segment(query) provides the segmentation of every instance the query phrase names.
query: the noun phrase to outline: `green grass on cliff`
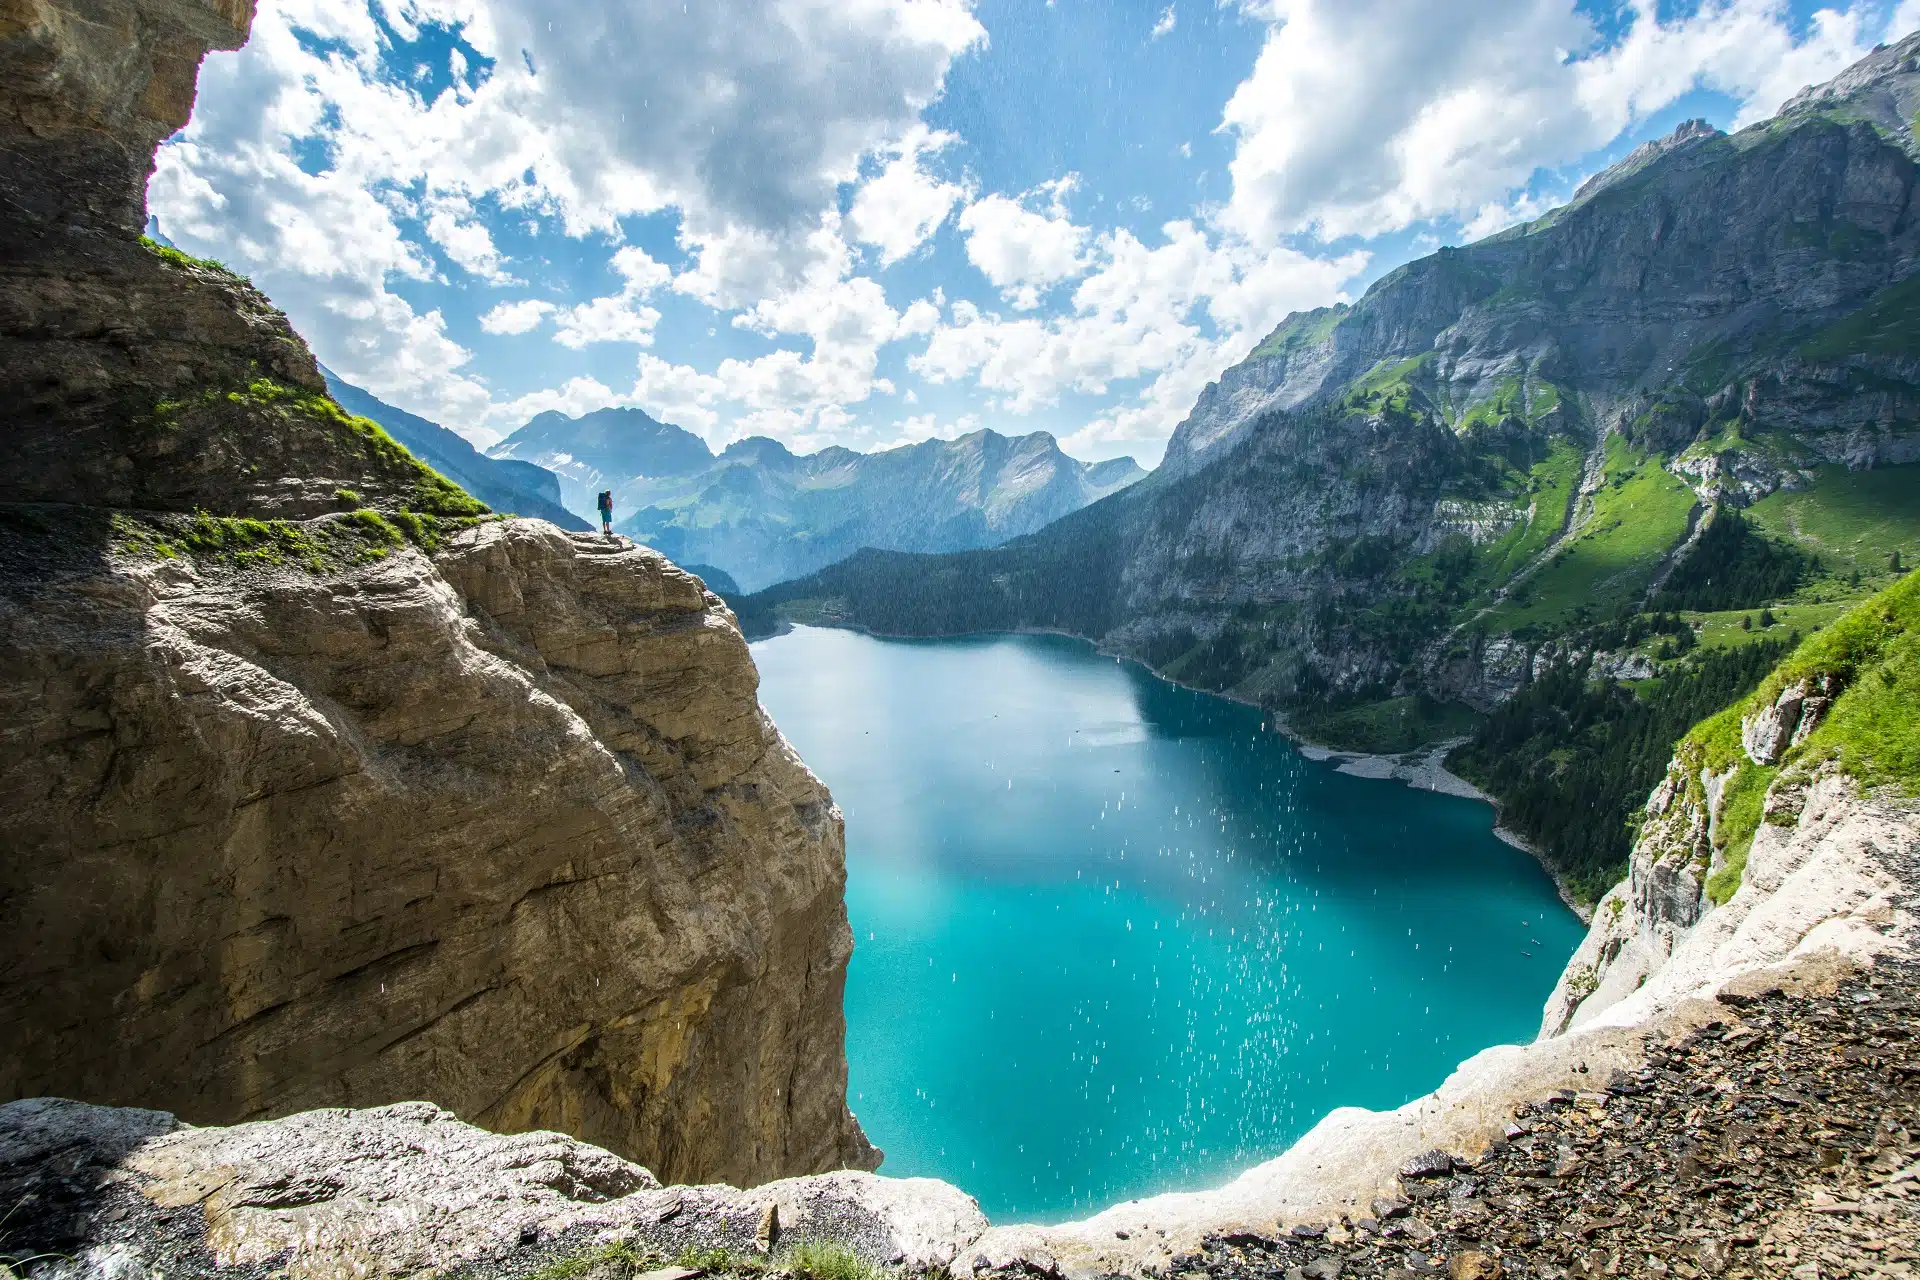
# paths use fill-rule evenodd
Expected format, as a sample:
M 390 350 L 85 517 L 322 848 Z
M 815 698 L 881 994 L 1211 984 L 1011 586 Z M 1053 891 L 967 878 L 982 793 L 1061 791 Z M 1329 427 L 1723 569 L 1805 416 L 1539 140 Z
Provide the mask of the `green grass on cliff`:
M 1488 621 L 1489 630 L 1556 629 L 1608 615 L 1644 590 L 1664 557 L 1684 539 L 1696 500 L 1690 488 L 1665 469 L 1659 456 L 1640 454 L 1617 436 L 1608 443 L 1604 482 L 1593 498 L 1593 509 L 1583 528 L 1556 551 L 1551 561 L 1514 590 Z
M 1548 455 L 1532 466 L 1527 484 L 1531 497 L 1528 517 L 1478 554 L 1476 562 L 1475 586 L 1483 590 L 1504 584 L 1549 545 L 1562 528 L 1582 471 L 1582 453 L 1576 446 L 1557 437 L 1550 444 Z
M 192 428 L 212 439 L 248 433 L 274 432 L 296 450 L 304 440 L 361 456 L 379 480 L 400 492 L 397 498 L 390 493 L 379 498 L 379 503 L 443 518 L 486 515 L 490 509 L 424 463 L 370 419 L 348 413 L 330 397 L 263 377 L 238 385 L 205 388 L 193 394 L 154 400 L 146 416 L 152 430 L 171 434 Z
M 292 568 L 320 574 L 379 560 L 409 543 L 427 552 L 437 549 L 449 531 L 479 522 L 477 517 L 444 518 L 403 511 L 387 515 L 362 507 L 344 514 L 307 521 L 269 520 L 247 517 L 216 516 L 203 511 L 184 516 L 116 514 L 112 519 L 112 542 L 117 553 L 135 559 L 185 559 L 237 568 Z
M 1344 303 L 1290 315 L 1249 355 L 1248 359 L 1264 359 L 1317 346 L 1325 342 L 1350 309 Z
M 199 258 L 143 235 L 140 239 L 142 246 L 170 265 L 179 268 L 214 272 L 242 283 L 252 283 L 249 279 L 218 260 Z
M 1818 468 L 1811 488 L 1774 493 L 1746 510 L 1747 519 L 1766 533 L 1818 555 L 1830 571 L 1846 574 L 1857 571 L 1868 581 L 1889 576 L 1890 557 L 1897 553 L 1905 566 L 1920 564 L 1920 463 L 1853 472 L 1834 465 Z
M 1722 850 L 1723 865 L 1706 884 L 1710 898 L 1723 904 L 1738 888 L 1752 841 L 1761 823 L 1765 790 L 1782 771 L 1830 764 L 1868 789 L 1887 787 L 1910 797 L 1920 797 L 1920 717 L 1912 712 L 1920 696 L 1920 575 L 1911 575 L 1859 605 L 1788 654 L 1751 695 L 1693 728 L 1677 750 L 1688 770 L 1733 771 L 1716 823 L 1715 845 Z M 1741 741 L 1741 721 L 1771 703 L 1790 684 L 1823 676 L 1842 690 L 1825 720 L 1800 744 L 1789 749 L 1778 766 L 1759 766 L 1746 757 Z
M 670 1259 L 635 1242 L 617 1241 L 553 1261 L 530 1274 L 526 1280 L 580 1280 L 586 1276 L 601 1280 L 627 1280 L 670 1264 L 714 1277 L 760 1277 L 776 1271 L 804 1280 L 885 1280 L 887 1273 L 840 1244 L 807 1240 L 777 1249 L 772 1256 L 720 1247 L 689 1247 Z

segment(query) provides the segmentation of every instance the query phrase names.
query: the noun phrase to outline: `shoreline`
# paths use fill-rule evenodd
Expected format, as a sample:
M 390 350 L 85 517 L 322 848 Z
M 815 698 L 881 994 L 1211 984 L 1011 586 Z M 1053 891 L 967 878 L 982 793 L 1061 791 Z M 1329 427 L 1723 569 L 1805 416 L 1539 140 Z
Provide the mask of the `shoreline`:
M 1533 858 L 1548 875 L 1560 900 L 1585 926 L 1592 926 L 1593 908 L 1580 905 L 1560 874 L 1528 839 L 1502 824 L 1499 801 L 1445 767 L 1445 756 L 1469 739 L 1458 737 L 1400 754 L 1374 754 L 1341 750 L 1308 741 L 1276 714 L 1273 722 L 1304 758 L 1317 762 L 1336 761 L 1335 771 L 1361 777 L 1386 781 L 1398 781 L 1414 788 L 1485 802 L 1495 811 L 1492 832 L 1496 838 Z
M 911 640 L 955 639 L 967 635 L 1057 635 L 1090 645 L 1096 654 L 1137 665 L 1157 679 L 1181 689 L 1218 698 L 1260 711 L 1273 729 L 1288 740 L 1299 755 L 1313 762 L 1337 761 L 1335 771 L 1373 780 L 1400 782 L 1411 787 L 1486 803 L 1493 811 L 1492 834 L 1502 842 L 1531 856 L 1547 875 L 1560 901 L 1588 928 L 1592 924 L 1594 907 L 1580 905 L 1557 869 L 1523 836 L 1502 824 L 1499 801 L 1445 767 L 1445 756 L 1469 739 L 1461 736 L 1399 754 L 1375 754 L 1338 749 L 1312 742 L 1294 729 L 1280 713 L 1228 692 L 1200 688 L 1168 676 L 1135 657 L 1113 651 L 1084 636 L 1055 628 L 1029 627 L 934 636 L 895 635 L 852 624 L 794 623 L 783 618 L 781 627 L 763 640 L 786 634 L 796 626 L 820 626 L 857 632 L 878 639 Z

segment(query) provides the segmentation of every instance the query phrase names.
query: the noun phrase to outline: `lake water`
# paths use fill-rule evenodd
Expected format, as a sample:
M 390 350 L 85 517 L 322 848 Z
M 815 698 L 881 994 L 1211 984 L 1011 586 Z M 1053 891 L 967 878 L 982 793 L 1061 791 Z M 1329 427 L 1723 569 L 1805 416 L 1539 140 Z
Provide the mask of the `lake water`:
M 995 636 L 915 643 L 807 627 L 754 646 L 763 703 L 838 800 L 847 822 L 849 912 L 857 941 L 846 990 L 851 1105 L 894 1176 L 939 1176 L 971 1192 L 994 1221 L 1065 1219 L 1158 1190 L 1212 1186 L 1277 1153 L 1338 1105 L 1391 1108 L 1436 1087 L 1462 1059 L 1489 1045 L 1532 1038 L 1546 997 L 1584 931 L 1533 860 L 1495 839 L 1488 805 L 1345 775 L 1301 757 L 1250 708 L 1178 688 L 1064 637 Z

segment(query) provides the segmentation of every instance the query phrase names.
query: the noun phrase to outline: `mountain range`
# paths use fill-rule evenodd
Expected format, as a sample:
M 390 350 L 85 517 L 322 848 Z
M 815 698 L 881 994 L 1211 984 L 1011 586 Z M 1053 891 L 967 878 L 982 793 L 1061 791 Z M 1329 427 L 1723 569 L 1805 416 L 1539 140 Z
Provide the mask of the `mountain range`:
M 1829 84 L 1802 92 L 1774 118 L 1729 135 L 1692 121 L 1585 183 L 1566 207 L 1464 248 L 1447 248 L 1388 273 L 1354 303 L 1293 315 L 1204 392 L 1147 480 L 1001 548 L 936 557 L 871 552 L 736 604 L 746 625 L 764 631 L 787 619 L 838 622 L 901 635 L 1039 626 L 1075 632 L 1181 680 L 1277 708 L 1322 741 L 1396 750 L 1500 716 L 1519 690 L 1556 665 L 1580 665 L 1561 702 L 1532 709 L 1554 732 L 1505 732 L 1509 748 L 1535 747 L 1508 787 L 1575 787 L 1566 752 L 1589 675 L 1697 677 L 1711 655 L 1818 625 L 1904 569 L 1920 545 L 1920 221 L 1915 214 L 1920 35 L 1876 52 Z M 1611 882 L 1625 856 L 1624 812 L 1600 823 L 1576 870 L 1589 888 Z M 1721 703 L 1768 669 L 1757 657 L 1711 675 Z M 1603 714 L 1622 725 L 1647 714 L 1651 687 L 1624 688 Z M 1557 822 L 1582 801 L 1556 792 Z
M 612 489 L 619 530 L 681 562 L 718 567 L 749 591 L 811 572 L 867 547 L 937 553 L 989 546 L 1032 531 L 1138 481 L 1146 473 L 1127 457 L 1089 464 L 1067 456 L 1047 432 L 1011 438 L 989 430 L 867 454 L 836 447 L 800 456 L 766 436 L 736 441 L 716 457 L 699 436 L 632 408 L 607 408 L 576 417 L 544 412 L 488 451 L 493 459 L 536 464 L 559 475 L 563 500 L 575 511 L 591 514 L 596 491 Z

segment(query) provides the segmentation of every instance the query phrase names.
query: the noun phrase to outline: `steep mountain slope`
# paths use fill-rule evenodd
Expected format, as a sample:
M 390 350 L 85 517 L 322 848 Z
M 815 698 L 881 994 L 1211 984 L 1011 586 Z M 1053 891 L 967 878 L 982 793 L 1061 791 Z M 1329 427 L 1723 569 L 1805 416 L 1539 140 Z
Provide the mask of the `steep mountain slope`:
M 384 402 L 364 390 L 345 382 L 323 365 L 319 369 L 334 400 L 351 413 L 378 423 L 411 453 L 494 509 L 547 520 L 566 530 L 589 531 L 590 523 L 566 509 L 561 503 L 559 477 L 544 468 L 518 460 L 497 460 L 486 456 L 456 432 Z
M 699 437 L 633 409 L 606 409 L 574 419 L 553 411 L 540 415 L 489 451 L 493 458 L 529 460 L 559 473 L 566 504 L 583 516 L 595 516 L 594 497 L 601 488 L 614 490 L 618 529 L 677 560 L 718 567 L 749 591 L 813 571 L 866 546 L 931 553 L 987 546 L 1027 533 L 1137 481 L 1145 473 L 1129 458 L 1086 464 L 1066 456 L 1046 432 L 1010 439 L 988 429 L 866 455 L 838 447 L 798 457 L 777 441 L 758 436 L 735 442 L 716 458 Z
M 1494 709 L 1537 671 L 1576 662 L 1593 673 L 1684 674 L 1690 649 L 1753 639 L 1728 627 L 1764 605 L 1811 626 L 1891 578 L 1920 532 L 1920 220 L 1914 212 L 1916 138 L 1906 123 L 1920 103 L 1920 35 L 1875 53 L 1830 85 L 1803 94 L 1774 119 L 1727 137 L 1696 121 L 1588 182 L 1567 207 L 1470 247 L 1448 249 L 1390 272 L 1354 304 L 1293 316 L 1202 395 L 1149 480 L 1001 549 L 924 563 L 868 554 L 738 605 L 748 627 L 770 627 L 781 614 L 915 633 L 1016 626 L 1063 627 L 1150 662 L 1171 676 L 1324 721 L 1434 697 Z M 1625 854 L 1623 835 L 1611 834 L 1614 862 L 1593 872 L 1603 885 Z M 1652 784 L 1623 772 L 1620 797 Z M 1656 772 L 1664 743 L 1640 753 Z
M 425 1097 L 504 1130 L 562 1128 L 643 1160 L 672 1179 L 753 1181 L 878 1161 L 846 1106 L 841 989 L 849 952 L 840 814 L 756 703 L 757 672 L 725 606 L 655 552 L 526 520 L 502 520 L 366 420 L 343 411 L 287 318 L 243 278 L 140 237 L 154 144 L 187 120 L 201 56 L 245 41 L 253 6 L 234 0 L 43 0 L 0 18 L 0 487 L 0 1066 L 0 1099 L 56 1093 L 175 1110 L 196 1124 Z

